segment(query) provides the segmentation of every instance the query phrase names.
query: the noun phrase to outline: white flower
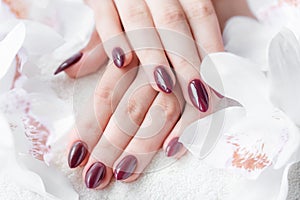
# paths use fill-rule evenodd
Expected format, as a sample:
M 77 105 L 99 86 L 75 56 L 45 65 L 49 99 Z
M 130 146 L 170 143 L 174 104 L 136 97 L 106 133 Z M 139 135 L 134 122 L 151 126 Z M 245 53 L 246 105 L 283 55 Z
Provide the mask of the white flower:
M 80 2 L 58 1 L 40 1 L 28 0 L 23 2 L 30 11 L 29 20 L 19 20 L 9 10 L 8 6 L 0 1 L 0 91 L 0 125 L 2 132 L 0 147 L 1 151 L 0 158 L 7 161 L 1 168 L 0 179 L 9 181 L 24 189 L 40 195 L 47 199 L 78 199 L 78 195 L 73 189 L 64 176 L 53 167 L 48 165 L 51 159 L 52 145 L 60 139 L 73 123 L 73 115 L 71 107 L 57 97 L 50 84 L 42 79 L 43 69 L 48 64 L 55 64 L 68 57 L 71 52 L 84 46 L 90 35 L 93 28 L 93 19 L 92 12 Z M 53 57 L 54 51 L 62 53 L 58 56 Z M 33 156 L 44 161 L 39 161 L 31 156 Z M 80 12 L 75 8 L 81 7 Z M 48 6 L 42 9 L 44 5 Z M 52 21 L 56 23 L 47 23 Z M 66 10 L 63 8 L 71 8 Z
M 192 154 L 216 167 L 225 168 L 240 174 L 244 177 L 236 184 L 234 191 L 228 199 L 278 199 L 286 199 L 288 188 L 287 174 L 291 165 L 300 160 L 300 134 L 299 130 L 300 122 L 300 96 L 298 92 L 300 88 L 300 54 L 299 35 L 297 35 L 297 24 L 289 24 L 289 27 L 294 26 L 293 31 L 287 28 L 280 28 L 260 23 L 253 19 L 242 17 L 236 17 L 230 21 L 224 33 L 226 49 L 241 56 L 237 56 L 229 53 L 219 53 L 208 56 L 203 62 L 201 67 L 203 78 L 210 86 L 223 95 L 239 102 L 243 107 L 230 107 L 199 120 L 186 129 L 183 135 L 180 139 Z

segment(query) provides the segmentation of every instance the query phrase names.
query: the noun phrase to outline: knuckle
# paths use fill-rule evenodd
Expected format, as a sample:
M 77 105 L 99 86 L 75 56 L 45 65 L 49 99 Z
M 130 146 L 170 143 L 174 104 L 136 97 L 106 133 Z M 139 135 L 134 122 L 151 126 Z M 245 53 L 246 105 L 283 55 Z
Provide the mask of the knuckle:
M 157 20 L 159 25 L 164 26 L 171 25 L 177 22 L 180 22 L 185 20 L 185 15 L 182 10 L 176 8 L 170 7 L 165 7 L 167 8 L 163 8 L 163 9 L 158 16 Z
M 99 103 L 109 105 L 111 104 L 113 92 L 112 88 L 108 86 L 99 86 L 95 91 L 94 96 L 96 104 L 97 103 Z
M 190 19 L 199 19 L 206 18 L 214 14 L 215 12 L 212 4 L 211 1 L 207 0 L 202 0 L 204 1 L 195 1 L 192 3 L 188 4 L 188 8 L 186 9 L 188 10 L 187 14 L 187 18 Z
M 165 119 L 168 121 L 173 122 L 178 119 L 178 118 L 180 114 L 180 107 L 179 103 L 176 98 L 174 94 L 170 99 L 169 95 L 163 95 L 158 102 L 157 105 L 160 106 L 163 111 L 165 115 Z
M 134 97 L 129 99 L 127 107 L 127 112 L 130 118 L 134 123 L 138 125 L 141 124 L 142 121 L 144 117 L 144 109 L 142 103 L 137 100 Z
M 138 4 L 136 5 L 127 5 L 125 10 L 127 11 L 123 13 L 123 15 L 125 20 L 122 21 L 124 21 L 128 20 L 129 21 L 132 23 L 137 23 L 143 21 L 144 19 L 148 19 L 150 17 L 149 14 L 146 9 L 144 5 L 145 4 Z

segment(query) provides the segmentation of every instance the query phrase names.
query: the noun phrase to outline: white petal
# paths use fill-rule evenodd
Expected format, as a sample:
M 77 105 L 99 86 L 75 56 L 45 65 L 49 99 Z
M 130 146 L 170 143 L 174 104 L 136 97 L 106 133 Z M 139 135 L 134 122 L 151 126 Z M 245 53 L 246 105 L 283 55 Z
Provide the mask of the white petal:
M 32 100 L 28 103 L 32 104 L 32 110 L 30 114 L 35 114 L 41 119 L 40 115 L 44 116 L 44 112 L 48 107 L 50 122 L 60 120 L 57 115 L 59 111 L 55 106 L 59 107 L 64 105 L 59 104 L 53 99 L 44 96 L 48 101 L 37 95 L 26 96 L 26 92 L 22 94 L 18 94 L 24 96 L 10 96 L 15 98 L 15 101 L 11 101 L 14 107 L 19 107 L 20 110 L 14 108 L 15 112 L 10 114 L 8 112 L 9 119 L 14 127 L 14 143 L 12 139 L 12 134 L 4 119 L 0 115 L 0 125 L 3 135 L 2 133 L 0 144 L 0 158 L 6 162 L 1 165 L 0 177 L 7 177 L 22 188 L 40 194 L 42 197 L 54 199 L 78 199 L 78 195 L 74 190 L 66 178 L 59 172 L 53 168 L 48 166 L 43 162 L 36 160 L 27 153 L 29 149 L 27 144 L 28 140 L 25 136 L 24 130 L 22 128 L 27 113 L 19 112 L 22 110 L 20 102 L 18 104 L 18 97 L 25 105 L 26 107 L 28 99 Z M 55 104 L 51 109 L 49 106 L 49 101 Z M 58 118 L 57 120 L 51 119 L 51 117 Z M 7 100 L 9 100 L 9 96 L 5 96 Z M 65 114 L 63 111 L 59 114 Z M 52 113 L 56 112 L 56 116 Z M 6 152 L 3 155 L 1 152 Z M 44 106 L 44 109 L 40 108 Z
M 0 126 L 2 134 L 1 133 L 0 148 L 0 159 L 3 160 L 7 160 L 14 152 L 13 146 L 14 146 L 13 138 L 11 132 L 10 128 L 7 121 L 4 116 L 0 112 Z M 4 165 L 7 163 L 3 163 Z M 0 168 L 2 167 L 1 165 Z
M 45 186 L 45 191 L 50 194 L 58 198 L 59 199 L 71 200 L 75 200 L 79 198 L 79 196 L 74 190 L 72 186 L 65 176 L 64 176 L 62 172 L 60 172 L 56 169 L 50 166 L 47 166 L 45 163 L 35 159 L 30 156 L 19 156 L 18 159 L 29 170 L 39 175 L 43 181 L 43 183 Z
M 81 1 L 54 0 L 52 1 L 47 1 L 47 6 L 42 6 L 37 3 L 32 4 L 30 20 L 32 19 L 48 25 L 51 27 L 64 38 L 64 45 L 57 49 L 54 57 L 62 61 L 66 59 L 84 47 L 88 42 L 92 32 L 94 29 L 94 18 L 92 10 L 85 4 Z
M 254 63 L 252 63 L 246 59 L 229 53 L 216 53 L 209 56 L 202 62 L 201 69 L 201 73 L 204 81 L 218 92 L 224 96 L 228 97 L 235 100 L 245 107 L 248 115 L 253 114 L 264 112 L 268 113 L 272 111 L 273 107 L 270 102 L 266 93 L 267 89 L 267 80 L 265 76 Z
M 76 43 L 85 41 L 89 36 L 91 32 L 94 27 L 94 18 L 92 10 L 81 0 L 77 1 L 59 0 L 43 0 L 45 1 L 30 0 L 30 14 L 29 19 L 45 24 L 51 27 L 62 36 L 67 42 L 72 41 Z
M 0 70 L 0 80 L 4 77 L 12 63 L 15 58 L 16 55 L 20 49 L 23 44 L 25 37 L 25 27 L 23 23 L 19 23 L 18 25 L 14 27 L 0 43 Z
M 3 1 L 0 1 L 0 23 L 9 19 L 14 19 L 15 17 L 11 12 L 9 8 L 6 4 L 3 3 Z
M 39 176 L 36 175 L 36 174 L 26 170 L 22 169 L 19 165 L 15 157 L 15 145 L 17 145 L 18 144 L 13 141 L 12 133 L 7 123 L 5 118 L 4 118 L 1 113 L 0 118 L 0 127 L 2 132 L 1 136 L 0 149 L 0 159 L 4 161 L 6 161 L 1 164 L 0 169 L 0 178 L 7 177 L 12 180 L 20 186 L 20 187 L 25 188 L 31 191 L 38 192 L 36 193 L 42 194 L 45 192 L 44 187 L 42 181 Z
M 262 86 L 266 84 L 266 79 L 262 73 L 253 64 L 242 58 L 228 53 L 218 53 L 209 55 L 202 63 L 201 70 L 202 76 L 205 82 L 218 92 L 224 96 L 232 99 L 240 103 L 245 108 L 239 107 L 230 107 L 198 120 L 186 129 L 180 139 L 180 141 L 198 158 L 203 158 L 213 149 L 220 136 L 227 132 L 231 125 L 242 119 L 243 116 L 252 115 L 259 113 L 263 110 L 267 113 L 273 109 L 268 100 L 266 94 L 266 88 Z
M 208 116 L 198 120 L 187 127 L 184 131 L 179 140 L 197 159 L 202 159 L 209 155 L 216 145 L 219 140 L 221 135 L 228 131 L 231 125 L 238 122 L 245 114 L 244 108 L 240 107 L 231 107 L 216 112 Z M 223 163 L 217 165 L 220 167 Z M 222 161 L 218 159 L 217 162 Z
M 300 47 L 299 42 L 291 31 L 287 29 L 283 29 L 272 41 L 269 51 L 270 69 L 270 73 L 269 77 L 270 85 L 271 98 L 275 105 L 284 111 L 296 124 L 300 126 L 300 92 Z
M 261 16 L 260 15 L 260 12 L 265 9 L 278 2 L 276 1 L 278 0 L 262 0 L 264 1 L 260 0 L 247 0 L 249 7 L 254 15 L 257 17 Z
M 256 180 L 243 179 L 239 181 L 237 181 L 235 185 L 232 186 L 234 189 L 232 193 L 225 199 L 227 200 L 237 200 L 241 199 L 246 200 L 257 200 L 276 199 L 278 198 L 280 189 L 281 181 L 284 169 L 277 170 L 273 170 L 271 169 L 266 171 Z
M 44 54 L 50 53 L 57 48 L 63 44 L 64 42 L 63 38 L 56 32 L 51 28 L 45 25 L 32 21 L 26 21 L 28 20 L 24 21 L 24 22 L 27 28 L 27 35 L 24 44 L 24 49 L 26 49 L 28 54 L 40 55 L 40 56 Z
M 40 23 L 32 21 L 26 20 L 18 20 L 14 19 L 16 20 L 9 20 L 0 24 L 0 33 L 3 32 L 5 33 L 8 30 L 13 27 L 21 21 L 25 25 L 26 29 L 26 36 L 24 40 L 23 48 L 25 49 L 27 54 L 32 55 L 38 55 L 40 56 L 44 54 L 49 54 L 64 43 L 64 39 L 56 32 L 50 27 Z
M 247 17 L 234 17 L 227 21 L 223 34 L 225 49 L 230 52 L 235 54 L 249 59 L 258 65 L 255 67 L 259 67 L 263 70 L 268 70 L 268 57 L 267 53 L 269 44 L 275 32 L 272 28 L 259 23 L 259 22 L 254 19 Z

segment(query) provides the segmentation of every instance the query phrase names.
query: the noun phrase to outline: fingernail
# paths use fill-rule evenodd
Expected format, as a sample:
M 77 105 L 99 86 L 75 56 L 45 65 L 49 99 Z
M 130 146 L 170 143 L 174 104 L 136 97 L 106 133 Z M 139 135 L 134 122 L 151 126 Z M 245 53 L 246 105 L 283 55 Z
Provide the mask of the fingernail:
M 173 88 L 173 82 L 170 76 L 163 66 L 157 66 L 154 72 L 154 77 L 157 85 L 163 92 L 167 93 L 171 93 Z
M 188 88 L 188 92 L 191 100 L 194 106 L 202 112 L 206 112 L 208 109 L 209 100 L 207 91 L 206 91 L 205 87 L 202 82 L 198 79 L 196 79 L 191 81 Z
M 79 52 L 68 59 L 61 64 L 54 73 L 54 75 L 56 75 L 70 67 L 76 63 L 82 58 L 83 54 L 82 52 Z
M 131 176 L 135 170 L 137 165 L 137 158 L 135 156 L 129 155 L 125 157 L 124 157 L 117 166 L 114 172 L 114 175 L 117 180 L 124 180 Z
M 173 138 L 169 143 L 166 149 L 166 155 L 167 157 L 171 157 L 177 154 L 181 149 L 183 145 L 181 144 L 183 143 L 178 142 L 179 138 L 177 137 L 175 138 Z
M 115 65 L 119 68 L 123 67 L 123 66 L 125 62 L 125 55 L 123 50 L 121 49 L 123 48 L 117 47 L 113 49 L 112 54 L 113 61 Z
M 104 164 L 100 162 L 97 162 L 92 165 L 91 166 L 87 172 L 85 178 L 85 183 L 87 187 L 88 188 L 93 189 L 98 187 L 101 183 L 101 182 L 105 176 L 106 172 L 106 168 Z
M 70 168 L 75 168 L 80 165 L 85 158 L 88 152 L 87 147 L 87 146 L 84 142 L 80 141 L 76 141 L 78 142 L 74 143 L 69 153 L 68 159 L 68 163 Z

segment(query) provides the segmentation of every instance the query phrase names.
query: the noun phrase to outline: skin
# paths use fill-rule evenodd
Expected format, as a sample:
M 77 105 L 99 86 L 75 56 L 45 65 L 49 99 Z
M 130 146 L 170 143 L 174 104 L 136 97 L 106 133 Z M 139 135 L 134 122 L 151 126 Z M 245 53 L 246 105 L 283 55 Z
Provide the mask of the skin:
M 121 43 L 122 48 L 127 52 L 124 67 L 120 69 L 115 67 L 113 63 L 109 63 L 95 91 L 93 99 L 93 106 L 88 106 L 70 133 L 69 150 L 74 142 L 80 140 L 87 144 L 89 153 L 80 166 L 83 166 L 83 180 L 88 170 L 95 162 L 100 162 L 106 165 L 106 172 L 101 184 L 94 189 L 103 189 L 108 185 L 113 175 L 113 171 L 121 160 L 127 155 L 134 155 L 139 162 L 133 174 L 123 182 L 132 182 L 140 176 L 157 152 L 162 146 L 165 152 L 171 140 L 180 136 L 185 128 L 194 121 L 211 113 L 213 105 L 221 99 L 209 87 L 203 83 L 209 99 L 209 109 L 205 112 L 201 112 L 193 106 L 187 88 L 190 81 L 196 79 L 201 79 L 198 67 L 204 57 L 208 53 L 223 51 L 221 31 L 227 21 L 231 16 L 238 15 L 252 16 L 244 1 L 236 0 L 233 5 L 230 0 L 201 1 L 193 0 L 181 1 L 181 6 L 172 0 L 165 0 L 163 4 L 153 0 L 142 1 L 138 0 L 125 1 L 115 0 L 116 10 L 114 8 L 111 1 L 95 1 L 91 0 L 87 2 L 95 12 L 96 30 L 86 48 L 82 50 L 84 56 L 78 63 L 64 71 L 71 77 L 77 78 L 94 72 L 100 67 L 94 63 L 102 63 L 111 55 L 112 47 Z M 187 58 L 191 58 L 192 62 L 188 62 L 184 59 L 168 52 L 163 51 L 164 47 L 168 46 L 168 38 L 162 37 L 161 33 L 153 32 L 150 36 L 153 43 L 157 44 L 158 49 L 153 50 L 145 49 L 133 52 L 130 49 L 134 40 L 124 36 L 121 23 L 126 31 L 130 31 L 148 27 L 153 27 L 172 30 L 196 41 L 199 45 L 184 40 L 180 44 L 188 50 Z M 153 78 L 154 65 L 147 68 L 137 67 L 141 64 L 153 63 L 164 65 L 174 84 L 173 92 L 169 94 L 160 91 Z M 182 147 L 174 157 L 179 158 L 187 151 Z M 192 12 L 194 3 L 200 4 L 202 9 Z M 172 65 L 177 75 L 177 81 L 171 69 Z M 112 27 L 108 30 L 108 24 Z M 216 10 L 214 13 L 213 4 Z M 144 10 L 148 6 L 149 10 Z M 138 7 L 134 5 L 143 5 Z

